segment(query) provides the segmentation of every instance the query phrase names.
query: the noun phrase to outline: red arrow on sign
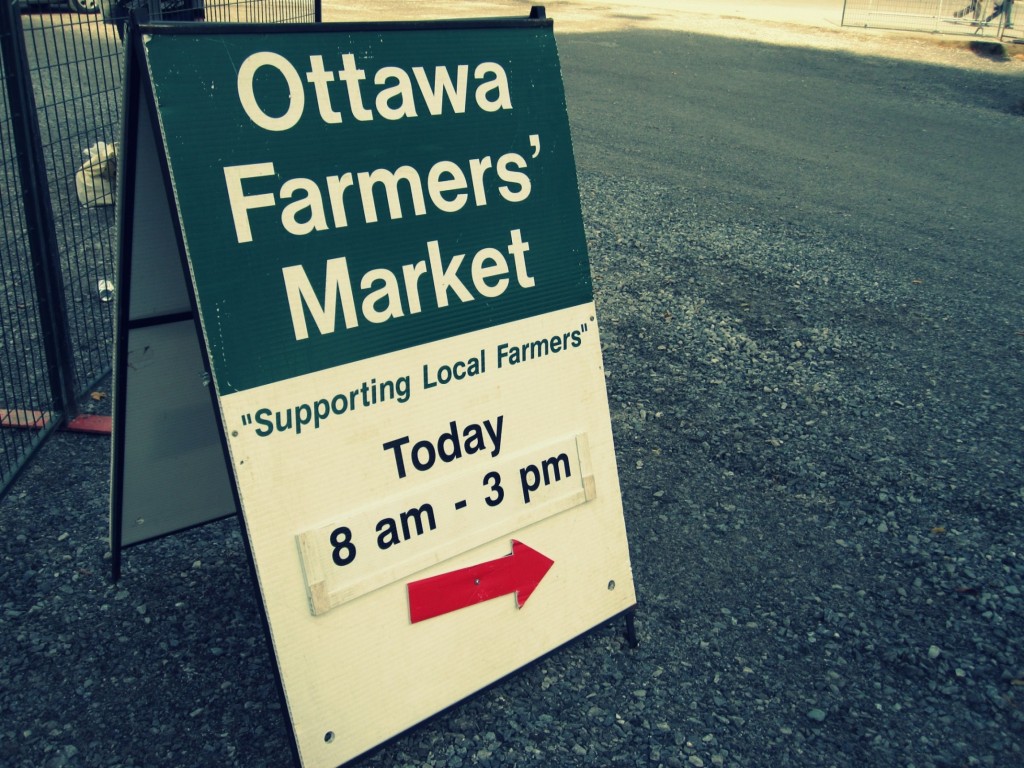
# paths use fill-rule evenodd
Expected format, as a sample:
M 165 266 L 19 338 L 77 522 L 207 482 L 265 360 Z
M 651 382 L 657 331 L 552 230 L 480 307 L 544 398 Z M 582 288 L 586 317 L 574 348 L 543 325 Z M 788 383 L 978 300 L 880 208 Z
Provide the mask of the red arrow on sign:
M 517 606 L 521 608 L 555 562 L 519 541 L 513 540 L 511 555 L 414 582 L 408 583 L 411 622 L 415 623 L 509 594 L 516 593 Z

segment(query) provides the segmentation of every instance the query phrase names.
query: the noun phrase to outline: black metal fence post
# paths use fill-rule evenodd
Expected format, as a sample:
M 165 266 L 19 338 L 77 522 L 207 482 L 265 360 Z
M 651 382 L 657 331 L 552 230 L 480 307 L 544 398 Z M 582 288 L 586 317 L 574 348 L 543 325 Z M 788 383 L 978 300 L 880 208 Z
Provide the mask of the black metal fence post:
M 20 19 L 20 3 L 16 0 L 6 0 L 0 13 L 0 38 L 3 42 L 2 51 L 5 82 L 11 114 L 16 154 L 21 177 L 25 220 L 32 263 L 42 339 L 45 352 L 52 410 L 60 413 L 63 419 L 73 418 L 77 413 L 72 352 L 58 246 L 55 232 L 37 113 Z

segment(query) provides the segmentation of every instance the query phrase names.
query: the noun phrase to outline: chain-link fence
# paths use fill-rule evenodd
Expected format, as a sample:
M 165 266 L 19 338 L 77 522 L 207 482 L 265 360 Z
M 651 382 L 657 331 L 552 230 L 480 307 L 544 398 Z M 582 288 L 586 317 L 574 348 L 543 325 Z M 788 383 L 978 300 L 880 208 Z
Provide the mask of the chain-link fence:
M 3 47 L 3 97 L 0 101 L 0 243 L 0 315 L 3 325 L 0 335 L 0 494 L 4 491 L 48 430 L 76 413 L 76 401 L 109 373 L 111 363 L 114 281 L 116 253 L 115 199 L 123 56 L 122 33 L 129 6 L 143 9 L 150 19 L 264 23 L 313 22 L 320 18 L 320 0 L 148 0 L 67 0 L 68 5 L 38 5 L 32 0 L 2 0 L 0 42 Z
M 967 35 L 997 39 L 1024 35 L 1019 29 L 1024 2 L 1016 3 L 1012 0 L 844 0 L 842 25 L 884 29 L 892 29 Z
M 114 151 L 120 128 L 121 44 L 98 14 L 34 12 L 23 14 L 23 33 L 31 74 L 53 224 L 59 255 L 73 360 L 73 377 L 76 392 L 84 391 L 109 368 L 112 337 L 111 287 L 116 247 L 114 220 L 117 160 Z

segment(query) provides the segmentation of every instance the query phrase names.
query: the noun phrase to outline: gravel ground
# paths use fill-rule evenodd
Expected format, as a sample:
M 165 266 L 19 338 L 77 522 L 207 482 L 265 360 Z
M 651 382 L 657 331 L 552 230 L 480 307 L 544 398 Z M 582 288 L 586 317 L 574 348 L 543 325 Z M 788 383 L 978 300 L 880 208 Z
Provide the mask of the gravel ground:
M 356 766 L 743 766 L 1005 767 L 1024 764 L 1024 564 L 1021 512 L 1024 502 L 1024 268 L 1017 253 L 986 254 L 1000 269 L 963 269 L 951 274 L 863 226 L 839 231 L 773 216 L 737 214 L 737 205 L 625 175 L 584 171 L 580 179 L 607 365 L 611 410 L 639 599 L 637 649 L 627 647 L 620 620 L 602 626 L 355 762 Z M 0 506 L 0 764 L 21 768 L 72 766 L 282 766 L 290 759 L 285 725 L 237 522 L 224 521 L 129 550 L 121 583 L 111 585 L 106 547 L 107 440 L 61 433 L 49 441 Z

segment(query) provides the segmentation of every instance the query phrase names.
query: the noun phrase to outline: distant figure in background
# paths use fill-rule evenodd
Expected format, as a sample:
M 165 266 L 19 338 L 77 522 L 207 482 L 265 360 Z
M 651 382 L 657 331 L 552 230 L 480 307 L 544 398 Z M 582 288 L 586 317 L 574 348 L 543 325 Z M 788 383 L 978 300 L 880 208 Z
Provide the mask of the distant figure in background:
M 104 21 L 116 27 L 119 38 L 123 40 L 129 12 L 133 10 L 146 9 L 149 13 L 149 21 L 201 21 L 205 19 L 204 0 L 101 0 Z
M 983 21 L 986 23 L 990 22 L 1005 13 L 1008 26 L 1010 17 L 1009 13 L 1009 9 L 1012 4 L 1013 0 L 1001 0 L 1003 1 L 994 3 L 991 13 Z M 980 20 L 980 16 L 982 12 L 982 3 L 978 0 L 971 0 L 968 6 L 953 14 L 953 18 L 963 18 L 970 15 L 976 20 Z

